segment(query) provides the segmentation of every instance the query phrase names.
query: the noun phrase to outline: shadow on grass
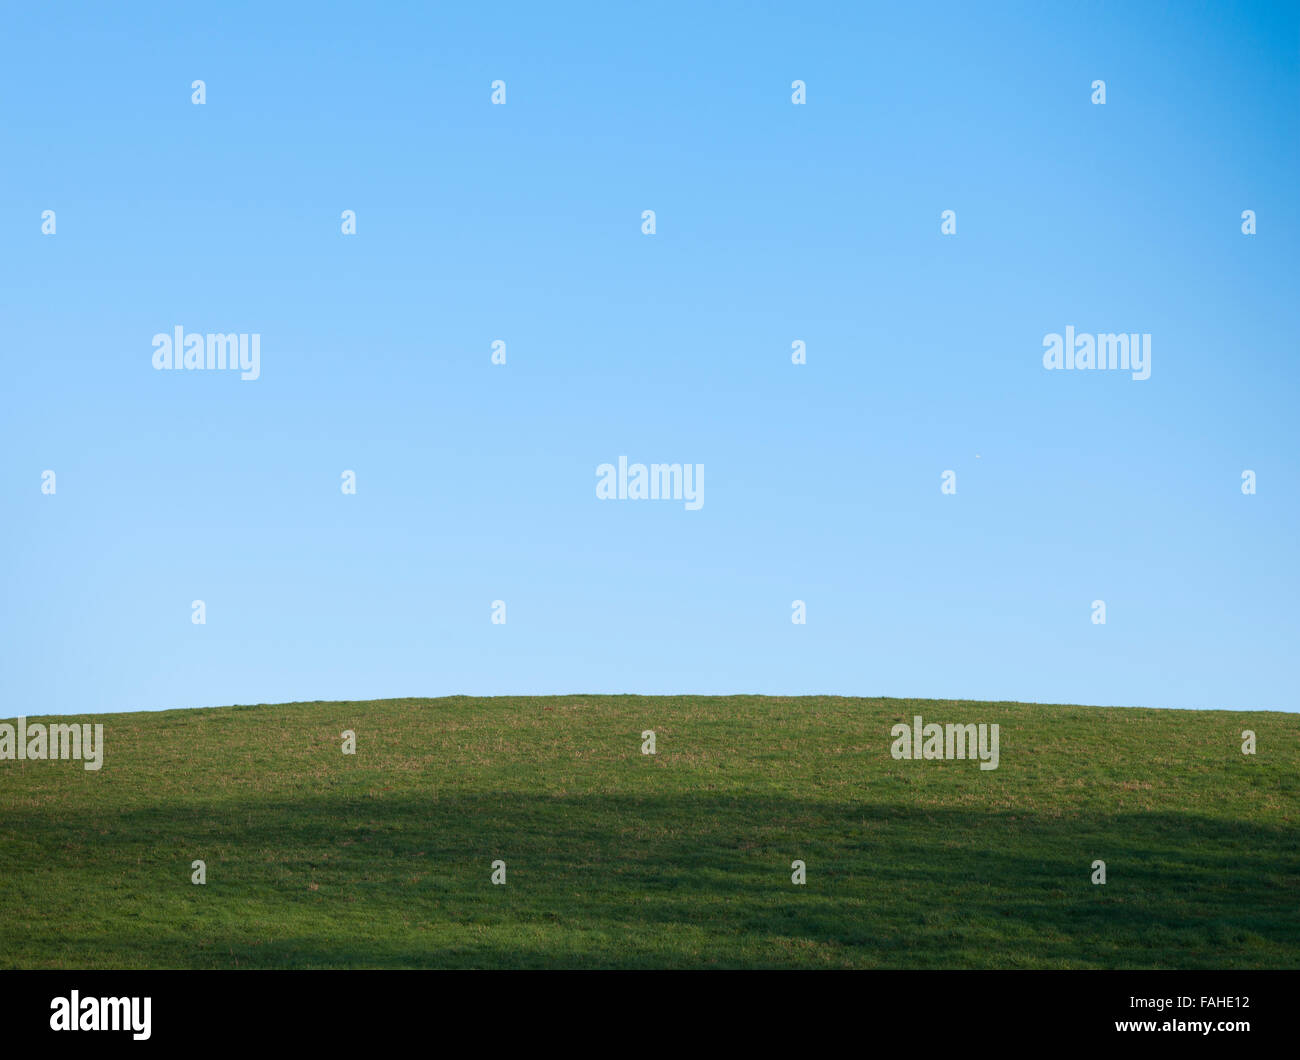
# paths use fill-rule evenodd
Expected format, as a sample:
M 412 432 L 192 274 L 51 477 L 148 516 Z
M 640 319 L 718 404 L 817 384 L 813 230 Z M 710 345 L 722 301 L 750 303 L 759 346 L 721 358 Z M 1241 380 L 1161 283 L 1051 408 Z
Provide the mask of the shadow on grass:
M 1294 831 L 1179 812 L 1079 817 L 752 796 L 529 796 L 501 793 L 372 799 L 337 795 L 249 804 L 177 805 L 71 820 L 29 809 L 7 812 L 0 833 L 1 965 L 126 967 L 435 966 L 476 967 L 795 966 L 832 967 L 1295 967 L 1300 965 L 1300 928 L 1295 911 L 1300 862 Z M 190 862 L 207 861 L 207 885 L 192 886 Z M 491 862 L 507 862 L 507 886 L 490 884 Z M 791 884 L 791 861 L 807 863 L 807 885 Z M 1094 860 L 1106 862 L 1106 886 L 1091 884 Z

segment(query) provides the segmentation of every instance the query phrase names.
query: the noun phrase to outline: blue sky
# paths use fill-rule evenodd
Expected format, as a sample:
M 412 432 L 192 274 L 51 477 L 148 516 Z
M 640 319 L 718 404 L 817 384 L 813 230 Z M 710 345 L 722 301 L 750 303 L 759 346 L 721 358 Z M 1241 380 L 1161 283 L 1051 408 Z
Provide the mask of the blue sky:
M 573 692 L 839 694 L 1296 710 L 1297 549 L 1300 11 L 1280 4 L 446 6 L 37 7 L 0 14 L 0 450 L 0 715 L 111 711 L 313 699 Z M 152 337 L 176 328 L 261 335 L 261 377 L 152 369 Z M 1043 338 L 1065 330 L 1151 334 L 1152 377 L 1044 370 Z M 596 466 L 618 460 L 704 464 L 705 505 L 596 499 Z M 956 211 L 957 234 L 940 234 L 941 211 Z M 1242 470 L 1256 471 L 1258 493 L 1242 495 Z M 807 365 L 791 364 L 792 341 L 806 342 Z

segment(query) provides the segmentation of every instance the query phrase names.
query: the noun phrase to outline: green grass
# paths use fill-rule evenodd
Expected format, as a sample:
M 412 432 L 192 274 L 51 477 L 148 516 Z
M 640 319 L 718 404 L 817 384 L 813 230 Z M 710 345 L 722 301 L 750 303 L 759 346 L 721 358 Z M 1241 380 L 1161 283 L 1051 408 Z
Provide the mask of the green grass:
M 1197 712 L 994 703 L 837 698 L 568 696 L 265 705 L 98 716 L 105 725 L 106 762 L 97 774 L 74 762 L 0 762 L 0 967 L 818 967 L 1187 968 L 1300 967 L 1300 840 L 1300 716 L 1277 713 Z M 919 712 L 927 721 L 1001 724 L 1001 768 L 982 772 L 973 761 L 903 762 L 890 758 L 890 726 Z M 657 731 L 658 755 L 640 754 L 640 732 Z M 508 862 L 506 887 L 490 884 L 492 860 Z M 1258 733 L 1258 755 L 1241 754 L 1242 729 Z M 357 731 L 357 755 L 340 754 L 342 730 Z M 192 860 L 207 861 L 207 885 L 190 884 Z M 793 859 L 807 862 L 807 886 L 790 884 Z M 1089 882 L 1094 858 L 1107 862 L 1106 886 Z

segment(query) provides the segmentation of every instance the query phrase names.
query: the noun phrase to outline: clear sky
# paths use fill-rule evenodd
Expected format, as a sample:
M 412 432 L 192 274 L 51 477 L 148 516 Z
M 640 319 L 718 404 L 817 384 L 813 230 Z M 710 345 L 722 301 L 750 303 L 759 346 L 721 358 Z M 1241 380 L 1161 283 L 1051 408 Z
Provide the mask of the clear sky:
M 0 16 L 0 639 L 0 716 L 409 695 L 595 693 L 822 693 L 1297 710 L 1298 502 L 1300 15 L 1295 4 L 657 4 L 6 6 Z M 1150 334 L 1152 375 L 1044 369 L 1044 337 L 1066 330 Z M 153 369 L 153 337 L 174 330 L 260 334 L 260 374 Z M 598 499 L 596 467 L 619 460 L 704 465 L 704 503 Z

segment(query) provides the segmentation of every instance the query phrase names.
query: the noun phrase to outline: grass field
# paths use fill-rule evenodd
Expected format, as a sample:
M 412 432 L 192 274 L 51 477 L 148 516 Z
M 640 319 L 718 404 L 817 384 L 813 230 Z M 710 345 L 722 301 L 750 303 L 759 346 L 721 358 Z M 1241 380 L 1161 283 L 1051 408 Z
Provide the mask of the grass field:
M 568 696 L 298 703 L 53 719 L 104 722 L 106 755 L 99 773 L 71 761 L 0 761 L 0 967 L 1099 967 L 1152 968 L 1300 967 L 1300 716 L 1278 713 L 1197 712 L 994 703 L 833 698 Z M 974 761 L 895 761 L 889 729 L 917 714 L 929 721 L 1000 724 L 1000 768 L 982 771 Z M 791 884 L 792 860 L 807 863 L 807 885 Z M 656 731 L 657 755 L 641 754 L 643 729 Z M 192 860 L 206 861 L 207 884 L 191 884 Z M 1245 728 L 1257 732 L 1258 754 L 1240 752 Z M 342 730 L 356 731 L 356 755 L 341 754 Z M 506 885 L 490 883 L 494 859 L 507 862 Z M 1106 885 L 1090 882 L 1095 859 L 1106 861 Z

